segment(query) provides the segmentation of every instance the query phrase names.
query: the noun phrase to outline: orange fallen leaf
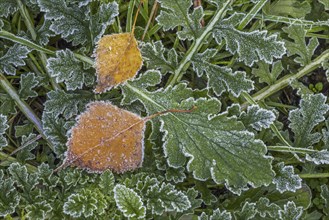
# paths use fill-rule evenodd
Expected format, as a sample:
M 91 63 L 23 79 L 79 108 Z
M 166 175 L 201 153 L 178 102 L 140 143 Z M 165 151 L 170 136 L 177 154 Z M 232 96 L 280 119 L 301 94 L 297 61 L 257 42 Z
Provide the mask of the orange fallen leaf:
M 134 78 L 134 77 L 142 66 L 142 57 L 138 45 L 137 41 L 132 33 L 124 33 L 120 34 L 105 35 L 99 40 L 96 52 L 96 59 L 97 85 L 95 89 L 95 93 L 101 93 L 106 91 L 118 85 L 122 84 L 128 80 Z
M 145 120 L 137 115 L 125 110 L 119 108 L 109 103 L 96 101 L 89 104 L 86 111 L 79 116 L 77 124 L 71 131 L 71 136 L 68 142 L 68 148 L 65 161 L 58 169 L 72 165 L 86 169 L 91 172 L 102 172 L 109 169 L 117 173 L 122 173 L 126 171 L 133 170 L 141 166 L 143 158 L 143 136 L 145 125 Z

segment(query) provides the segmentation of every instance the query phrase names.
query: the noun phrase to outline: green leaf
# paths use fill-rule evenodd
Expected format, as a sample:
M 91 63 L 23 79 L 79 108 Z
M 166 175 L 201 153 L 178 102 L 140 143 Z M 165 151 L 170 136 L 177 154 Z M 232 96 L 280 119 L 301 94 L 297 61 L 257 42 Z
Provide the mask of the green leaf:
M 132 218 L 143 219 L 145 216 L 146 212 L 146 208 L 144 207 L 140 197 L 136 192 L 131 189 L 126 187 L 126 186 L 119 184 L 117 184 L 114 188 L 114 196 L 118 209 L 122 212 L 124 216 L 128 218 Z
M 164 47 L 161 41 L 156 41 L 158 42 L 150 43 L 143 43 L 140 45 L 143 58 L 144 62 L 146 62 L 148 69 L 160 69 L 163 74 L 170 72 L 173 73 L 178 65 L 177 56 L 175 49 L 171 49 L 169 50 L 165 48 Z
M 36 33 L 37 31 L 37 37 L 36 41 L 40 44 L 43 45 L 47 45 L 49 41 L 49 38 L 55 36 L 56 34 L 50 29 L 51 23 L 51 21 L 46 19 L 41 26 L 37 28 Z
M 309 147 L 318 142 L 321 138 L 321 134 L 318 132 L 313 132 L 314 127 L 321 122 L 325 120 L 324 115 L 329 109 L 329 105 L 325 104 L 326 102 L 326 97 L 322 94 L 318 94 L 314 95 L 308 95 L 304 96 L 300 103 L 300 108 L 290 111 L 288 118 L 291 122 L 289 126 L 295 135 L 294 140 L 294 146 L 297 147 L 305 148 Z
M 45 201 L 41 201 L 43 202 L 39 202 L 32 204 L 34 205 L 27 205 L 26 208 L 27 214 L 26 216 L 30 219 L 34 219 L 39 220 L 45 219 L 47 218 L 47 214 L 52 211 L 52 208 L 50 204 Z
M 195 178 L 201 180 L 205 180 L 211 178 L 217 183 L 225 183 L 228 188 L 234 192 L 239 194 L 249 184 L 255 187 L 270 183 L 273 177 L 273 173 L 271 169 L 271 158 L 265 156 L 266 150 L 265 145 L 259 140 L 255 140 L 254 135 L 246 131 L 242 123 L 237 121 L 236 118 L 227 118 L 224 114 L 216 115 L 220 108 L 220 104 L 218 100 L 214 99 L 207 100 L 202 98 L 197 100 L 192 100 L 193 90 L 186 88 L 186 84 L 180 84 L 174 87 L 170 87 L 153 92 L 149 92 L 145 88 L 149 83 L 143 84 L 143 81 L 148 82 L 148 77 L 153 78 L 156 72 L 151 72 L 143 76 L 132 82 L 127 86 L 122 87 L 125 96 L 124 101 L 127 101 L 128 97 L 130 101 L 138 99 L 143 103 L 149 114 L 153 114 L 162 111 L 170 109 L 177 109 L 188 110 L 194 108 L 190 113 L 171 113 L 160 117 L 162 124 L 161 131 L 165 132 L 164 142 L 165 140 L 164 151 L 169 165 L 176 168 L 184 166 L 187 156 L 189 161 L 187 167 L 189 172 L 192 172 Z
M 321 188 L 321 197 L 324 201 L 323 213 L 324 212 L 328 217 L 329 215 L 329 193 L 328 186 L 326 185 L 322 185 Z
M 76 115 L 84 109 L 86 104 L 90 101 L 92 94 L 88 93 L 87 94 L 73 93 L 67 93 L 62 90 L 53 90 L 55 91 L 51 91 L 47 94 L 48 100 L 44 103 L 45 108 L 44 110 L 47 114 L 52 113 L 56 118 L 62 114 L 65 119 L 69 119 Z
M 17 112 L 16 109 L 16 104 L 14 100 L 6 93 L 0 93 L 0 114 L 6 115 L 15 114 Z
M 68 197 L 66 202 L 64 204 L 63 208 L 63 212 L 68 215 L 75 218 L 82 217 L 86 218 L 99 215 L 104 214 L 107 204 L 103 194 L 96 190 L 85 189 L 83 188 L 76 194 L 72 194 Z
M 0 17 L 7 17 L 7 16 L 12 14 L 16 12 L 18 9 L 18 7 L 16 1 L 10 0 L 1 0 L 0 3 Z
M 260 108 L 258 105 L 252 105 L 247 107 L 247 112 L 242 112 L 240 116 L 240 119 L 246 127 L 251 127 L 256 130 L 259 131 L 263 128 L 269 128 L 271 124 L 273 124 L 276 118 L 275 114 L 271 111 L 264 109 Z
M 275 171 L 276 171 L 276 175 L 274 179 L 273 178 L 273 182 L 276 186 L 276 189 L 282 193 L 286 191 L 296 192 L 296 190 L 301 188 L 302 186 L 302 180 L 298 175 L 294 174 L 294 168 L 291 166 L 285 166 L 283 162 L 282 162 L 278 164 L 277 165 Z
M 2 149 L 2 148 L 7 146 L 8 144 L 8 143 L 4 135 L 6 131 L 9 127 L 9 125 L 7 123 L 7 117 L 1 114 L 0 115 L 0 149 Z
M 284 210 L 280 210 L 279 213 L 281 219 L 284 220 L 289 220 L 293 219 L 296 220 L 300 219 L 303 212 L 303 208 L 301 206 L 297 207 L 296 208 L 296 204 L 292 201 L 290 201 L 285 205 L 284 206 Z
M 28 135 L 33 132 L 34 125 L 32 123 L 28 122 L 26 124 L 20 125 L 15 126 L 15 137 L 22 137 L 24 135 Z
M 245 15 L 236 13 L 232 15 L 232 16 L 217 23 L 213 31 L 213 36 L 218 43 L 221 44 L 224 38 L 226 43 L 226 48 L 229 52 L 233 54 L 238 53 L 238 61 L 243 61 L 246 65 L 251 66 L 256 62 L 260 60 L 268 63 L 272 63 L 274 58 L 280 58 L 286 53 L 286 49 L 283 42 L 278 40 L 275 34 L 267 36 L 267 31 L 260 31 L 258 30 L 250 32 L 243 32 L 234 28 L 234 26 L 238 25 L 240 21 Z
M 145 196 L 147 199 L 147 208 L 152 210 L 152 214 L 161 215 L 165 212 L 171 212 L 173 211 L 178 212 L 182 212 L 190 208 L 191 206 L 190 202 L 186 194 L 185 194 L 181 191 L 177 190 L 174 186 L 169 183 L 168 184 L 164 183 L 160 184 L 156 184 L 150 187 Z
M 257 213 L 256 204 L 256 203 L 245 202 L 243 206 L 241 211 L 235 212 L 235 214 L 237 217 L 237 219 L 241 219 L 241 220 L 243 219 L 248 220 L 254 218 Z
M 262 83 L 267 83 L 265 84 L 271 85 L 275 83 L 278 77 L 282 72 L 284 69 L 282 65 L 281 61 L 277 61 L 272 64 L 272 67 L 270 72 L 269 67 L 270 65 L 262 61 L 261 61 L 257 63 L 258 67 L 257 69 L 255 68 L 252 69 L 252 74 L 253 74 L 258 77 L 259 77 L 259 82 Z
M 37 0 L 41 10 L 46 13 L 45 18 L 52 21 L 50 28 L 53 31 L 57 34 L 59 34 L 66 40 L 70 42 L 75 46 L 79 44 L 84 44 L 89 41 L 94 45 L 104 33 L 107 27 L 114 22 L 114 17 L 118 16 L 118 7 L 117 3 L 113 2 L 108 4 L 102 3 L 98 12 L 92 14 L 89 8 L 84 6 L 82 7 L 73 4 L 67 5 L 64 0 Z
M 297 55 L 299 56 L 294 59 L 295 62 L 300 64 L 304 66 L 310 63 L 315 50 L 318 47 L 319 43 L 316 37 L 312 37 L 307 44 L 305 40 L 306 32 L 307 32 L 303 26 L 294 25 L 290 25 L 292 26 L 282 28 L 284 29 L 282 30 L 287 33 L 289 38 L 290 38 L 294 41 L 285 41 L 285 44 L 287 48 L 288 52 L 288 56 Z
M 100 179 L 101 179 L 99 185 L 103 193 L 103 194 L 112 195 L 114 187 L 115 181 L 115 179 L 113 173 L 108 170 L 101 174 Z
M 306 14 L 307 14 L 311 12 L 311 6 L 309 2 L 305 1 L 299 2 L 301 1 L 295 0 L 277 0 L 272 2 L 272 4 L 269 3 L 263 7 L 263 10 L 266 14 L 273 15 L 290 16 L 296 18 L 304 18 Z
M 38 95 L 39 94 L 32 89 L 36 87 L 37 87 L 40 82 L 40 80 L 36 77 L 34 73 L 29 73 L 25 74 L 22 74 L 20 77 L 20 88 L 18 92 L 21 99 L 26 100 L 29 98 L 37 97 Z
M 182 27 L 182 30 L 177 32 L 177 36 L 182 40 L 186 40 L 186 39 L 190 40 L 195 39 L 202 33 L 201 20 L 203 17 L 203 11 L 202 7 L 194 8 L 193 12 L 189 14 L 189 10 L 192 5 L 192 1 L 186 0 L 158 0 L 162 7 L 168 10 L 161 10 L 160 15 L 156 19 L 161 26 L 162 26 L 165 31 L 174 29 L 174 28 L 179 26 Z
M 7 50 L 7 52 L 1 57 L 0 58 L 0 70 L 5 72 L 6 74 L 11 75 L 15 75 L 16 73 L 16 67 L 23 66 L 25 65 L 25 63 L 23 59 L 27 58 L 27 55 L 31 50 L 24 46 L 17 44 L 15 44 Z
M 224 91 L 230 91 L 233 95 L 237 97 L 243 92 L 249 92 L 254 89 L 253 84 L 251 80 L 246 79 L 246 73 L 242 71 L 237 71 L 233 73 L 232 69 L 225 67 L 218 66 L 210 63 L 208 60 L 218 52 L 214 49 L 207 49 L 206 51 L 200 54 L 196 54 L 192 61 L 193 68 L 196 72 L 199 77 L 203 75 L 204 72 L 207 76 L 208 80 L 208 87 L 213 89 L 216 95 L 220 96 Z
M 279 215 L 279 212 L 280 208 L 277 204 L 273 203 L 272 202 L 271 204 L 269 199 L 265 197 L 261 197 L 256 203 L 256 208 L 259 215 L 263 218 L 264 218 L 267 216 L 269 216 L 275 219 L 278 219 Z
M 48 113 L 44 111 L 44 112 L 42 116 L 42 124 L 44 131 L 44 133 L 49 141 L 54 145 L 54 151 L 59 158 L 63 157 L 65 152 L 67 151 L 66 145 L 67 139 L 67 135 L 66 137 L 67 131 L 71 128 L 72 128 L 75 123 L 75 121 L 66 121 L 65 119 L 56 117 L 54 113 Z
M 200 220 L 231 220 L 232 218 L 232 217 L 231 213 L 225 210 L 224 211 L 220 211 L 220 209 L 215 209 L 217 210 L 214 210 L 212 215 L 209 216 L 207 215 L 203 212 L 198 218 Z
M 183 167 L 181 167 L 177 169 L 176 169 L 172 167 L 168 167 L 167 169 L 166 167 L 166 172 L 165 176 L 167 181 L 173 181 L 175 183 L 183 182 L 186 177 L 185 172 L 184 174 L 185 170 Z
M 91 69 L 85 71 L 84 64 L 75 57 L 73 52 L 68 49 L 64 50 L 56 51 L 56 58 L 49 58 L 47 61 L 47 67 L 51 77 L 55 77 L 57 83 L 64 82 L 66 86 L 67 90 L 71 90 L 82 89 L 84 84 L 88 85 L 92 85 L 94 81 L 94 75 Z
M 5 179 L 4 176 L 3 170 L 0 170 L 0 216 L 3 217 L 9 214 L 11 214 L 15 212 L 15 210 L 19 203 L 20 199 L 18 192 L 15 187 L 14 183 L 15 183 L 13 179 L 9 178 Z
M 16 162 L 17 163 L 13 163 L 9 166 L 8 170 L 12 177 L 16 182 L 17 186 L 23 189 L 24 193 L 29 194 L 34 190 L 38 183 L 38 176 L 36 173 L 30 174 L 28 174 L 26 166 L 23 166 Z
M 329 152 L 326 150 L 320 150 L 322 151 L 318 151 L 310 154 L 306 154 L 306 155 L 305 159 L 314 163 L 318 165 L 323 164 L 329 164 Z
M 17 160 L 21 162 L 24 162 L 28 160 L 32 160 L 36 157 L 35 156 L 31 151 L 36 148 L 37 145 L 38 147 L 38 142 L 34 139 L 38 136 L 37 135 L 32 133 L 27 136 L 23 135 L 20 147 L 18 148 L 19 150 L 16 156 Z

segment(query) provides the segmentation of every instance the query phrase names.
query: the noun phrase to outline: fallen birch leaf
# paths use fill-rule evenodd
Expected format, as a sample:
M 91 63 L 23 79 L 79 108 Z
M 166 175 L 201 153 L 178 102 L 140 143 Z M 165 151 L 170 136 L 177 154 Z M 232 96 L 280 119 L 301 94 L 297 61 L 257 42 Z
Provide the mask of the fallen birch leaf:
M 66 154 L 66 158 L 63 164 L 60 168 L 66 167 L 72 165 L 85 169 L 91 172 L 102 172 L 109 169 L 117 173 L 121 173 L 135 169 L 141 166 L 143 158 L 143 136 L 145 125 L 145 120 L 137 115 L 125 110 L 119 108 L 107 102 L 96 101 L 89 104 L 86 111 L 79 116 L 77 124 L 71 131 L 71 136 L 67 144 L 69 149 Z
M 124 83 L 128 80 L 134 78 L 134 77 L 142 66 L 142 57 L 136 40 L 133 33 L 124 33 L 120 34 L 115 34 L 103 36 L 99 41 L 96 51 L 97 86 L 96 85 L 95 92 L 97 93 L 101 93 L 106 91 L 116 86 Z

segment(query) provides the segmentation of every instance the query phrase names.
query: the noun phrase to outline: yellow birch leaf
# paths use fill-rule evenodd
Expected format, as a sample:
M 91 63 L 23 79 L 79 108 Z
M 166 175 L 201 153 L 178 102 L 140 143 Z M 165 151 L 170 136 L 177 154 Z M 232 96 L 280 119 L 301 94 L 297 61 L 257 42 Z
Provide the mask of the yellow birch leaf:
M 128 80 L 134 78 L 137 73 L 142 65 L 142 57 L 138 45 L 137 41 L 132 33 L 124 33 L 120 34 L 104 35 L 99 41 L 96 50 L 96 61 L 97 83 L 95 90 L 96 93 L 101 93 L 106 91 L 116 86 L 124 83 Z
M 121 173 L 135 169 L 141 166 L 143 159 L 143 136 L 145 125 L 145 120 L 139 116 L 128 111 L 119 108 L 107 102 L 101 102 L 97 101 L 89 104 L 86 111 L 79 116 L 76 126 L 71 129 L 71 136 L 67 144 L 68 148 L 66 154 L 66 158 L 63 164 L 60 168 L 73 165 L 83 169 L 86 169 L 90 172 L 102 172 L 108 169 L 117 173 Z

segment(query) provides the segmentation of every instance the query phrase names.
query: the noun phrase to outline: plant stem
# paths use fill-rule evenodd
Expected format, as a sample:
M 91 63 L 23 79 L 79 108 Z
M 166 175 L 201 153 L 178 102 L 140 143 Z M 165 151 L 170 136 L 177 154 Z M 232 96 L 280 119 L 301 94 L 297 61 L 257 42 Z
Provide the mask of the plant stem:
M 8 162 L 17 162 L 16 158 L 10 156 L 2 152 L 0 152 L 0 158 L 2 161 L 0 165 L 3 166 L 7 163 L 10 164 L 12 164 Z M 25 164 L 28 171 L 32 173 L 32 172 L 36 172 L 37 170 L 38 169 L 34 166 L 30 164 L 27 163 Z
M 1 30 L 0 33 L 0 38 L 6 39 L 19 44 L 24 45 L 32 49 L 43 52 L 50 55 L 54 56 L 56 55 L 55 51 L 50 50 L 45 48 L 26 39 L 22 38 L 3 30 Z M 94 61 L 90 58 L 86 56 L 76 53 L 74 53 L 75 57 L 84 62 L 88 63 L 92 65 L 94 64 Z
M 201 35 L 201 36 L 196 39 L 193 43 L 180 63 L 178 67 L 175 71 L 172 79 L 168 82 L 166 86 L 172 86 L 181 79 L 184 73 L 184 71 L 183 71 L 189 63 L 192 58 L 196 52 L 197 52 L 204 41 L 209 35 L 213 29 L 214 27 L 218 22 L 220 20 L 223 18 L 226 12 L 228 7 L 232 4 L 232 0 L 227 0 L 221 8 L 217 10 L 214 16 Z
M 329 173 L 312 173 L 308 174 L 298 174 L 300 178 L 306 179 L 307 178 L 327 178 L 329 177 Z
M 267 148 L 269 151 L 284 152 L 294 153 L 305 154 L 319 152 L 316 150 L 303 148 L 299 148 L 288 146 L 267 146 Z
M 238 30 L 242 30 L 256 15 L 262 8 L 267 2 L 269 0 L 260 0 L 249 12 L 242 20 L 237 28 Z
M 319 56 L 310 63 L 307 65 L 297 73 L 295 74 L 290 74 L 280 79 L 274 84 L 270 86 L 265 87 L 256 93 L 252 96 L 253 100 L 257 102 L 266 98 L 289 85 L 290 82 L 300 78 L 314 70 L 320 66 L 322 62 L 326 61 L 329 57 L 329 50 L 326 50 Z M 244 103 L 242 108 L 245 108 L 247 104 L 248 103 Z
M 37 130 L 43 137 L 48 143 L 52 150 L 53 150 L 53 146 L 52 145 L 48 140 L 44 133 L 42 125 L 40 120 L 31 108 L 25 101 L 21 100 L 17 93 L 15 89 L 2 73 L 0 73 L 0 85 L 16 103 L 19 108 L 23 113 L 34 125 Z

